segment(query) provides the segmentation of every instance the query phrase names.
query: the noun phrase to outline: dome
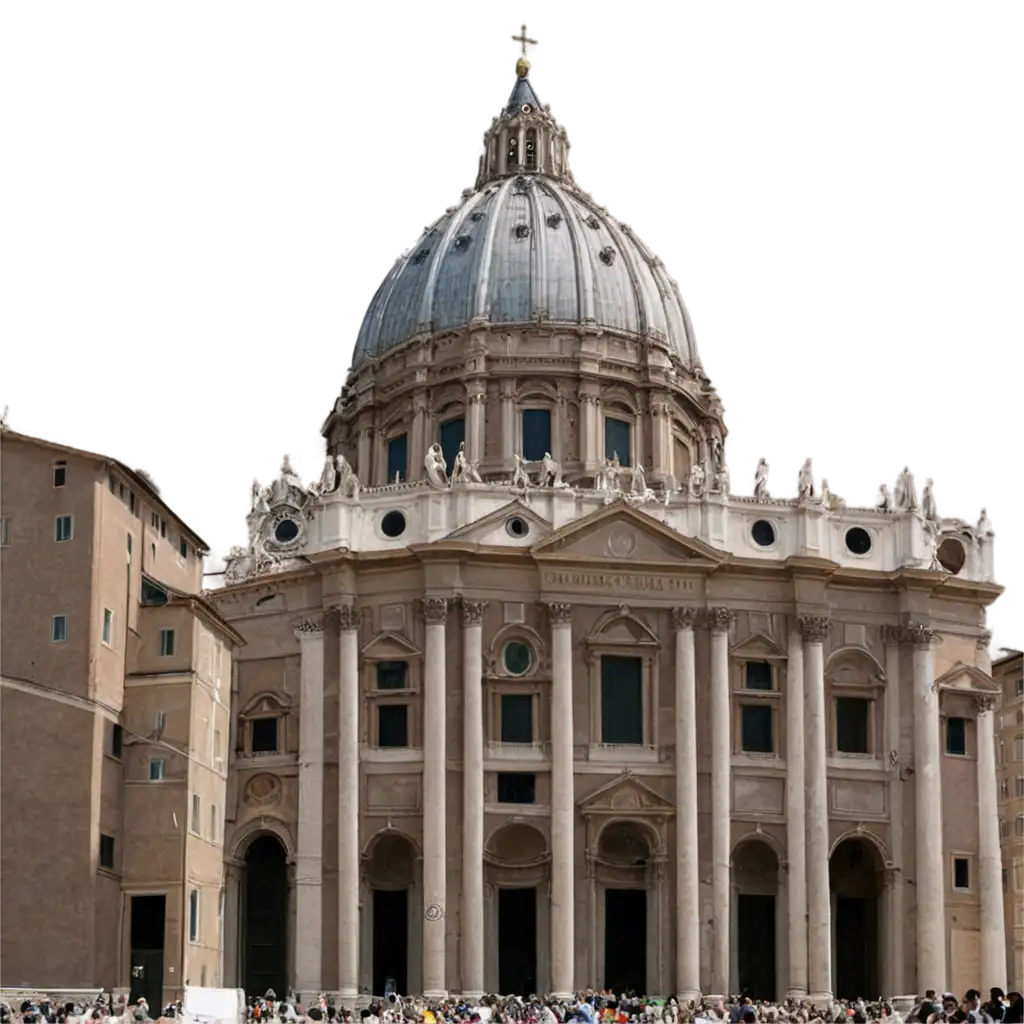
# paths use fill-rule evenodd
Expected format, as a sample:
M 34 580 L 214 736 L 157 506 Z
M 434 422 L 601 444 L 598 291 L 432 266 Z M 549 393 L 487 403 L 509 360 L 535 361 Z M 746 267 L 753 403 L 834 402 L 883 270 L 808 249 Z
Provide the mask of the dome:
M 677 286 L 656 255 L 625 225 L 618 222 L 575 185 L 565 159 L 569 140 L 540 103 L 526 77 L 529 65 L 521 61 L 517 83 L 502 114 L 487 133 L 477 188 L 464 194 L 462 201 L 426 229 L 411 249 L 399 259 L 378 290 L 365 314 L 352 359 L 354 369 L 415 337 L 452 331 L 480 322 L 492 325 L 530 324 L 601 329 L 662 343 L 692 372 L 700 366 L 691 323 Z

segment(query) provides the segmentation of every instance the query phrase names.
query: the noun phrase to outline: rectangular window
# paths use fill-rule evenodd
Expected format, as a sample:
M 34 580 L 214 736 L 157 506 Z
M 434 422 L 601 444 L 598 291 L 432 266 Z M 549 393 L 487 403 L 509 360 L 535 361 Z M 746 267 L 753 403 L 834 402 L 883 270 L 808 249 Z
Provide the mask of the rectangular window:
M 378 746 L 384 748 L 401 748 L 408 747 L 408 706 L 403 704 L 379 704 L 378 709 Z
M 189 894 L 189 942 L 197 942 L 199 937 L 199 889 L 192 889 Z
M 629 422 L 611 417 L 605 417 L 605 458 L 610 459 L 618 458 L 620 464 L 624 466 L 631 466 L 631 449 L 630 444 L 631 426 Z
M 401 661 L 383 661 L 376 664 L 376 684 L 378 690 L 403 690 L 407 688 L 408 666 L 407 662 Z
M 159 710 L 154 713 L 154 730 L 158 735 L 162 733 L 166 724 L 166 711 L 162 710 Z
M 535 803 L 536 777 L 533 773 L 497 773 L 497 784 L 498 802 L 503 803 L 530 804 Z
M 742 705 L 741 710 L 741 748 L 744 752 L 773 753 L 772 708 L 767 704 L 757 704 L 755 705 Z
M 388 441 L 387 456 L 387 483 L 393 483 L 397 481 L 403 481 L 408 479 L 408 437 L 406 433 L 392 438 Z
M 131 563 L 131 557 L 133 549 L 133 539 L 131 533 L 126 533 L 126 547 L 128 558 L 128 562 Z
M 541 461 L 551 450 L 551 415 L 548 409 L 525 409 L 522 413 L 522 447 L 524 461 Z
M 455 457 L 465 439 L 465 424 L 462 418 L 448 420 L 440 425 L 439 439 L 447 466 L 450 474 L 454 465 Z
M 111 645 L 113 632 L 113 612 L 109 609 L 105 608 L 103 613 L 102 642 L 107 645 Z
M 750 661 L 745 664 L 745 688 L 750 690 L 769 691 L 773 690 L 773 676 L 771 663 L 764 661 Z
M 65 542 L 73 539 L 73 515 L 66 514 L 55 517 L 55 541 L 60 542 Z
M 1017 736 L 1014 740 L 1014 760 L 1019 761 L 1024 760 L 1024 736 Z
M 136 497 L 134 491 L 129 491 L 129 508 L 132 514 L 136 514 Z
M 188 547 L 186 538 L 182 537 L 179 537 L 179 557 L 183 560 L 187 560 L 188 552 Z
M 162 628 L 160 631 L 160 657 L 167 657 L 173 656 L 175 652 L 175 630 L 172 628 Z
M 67 631 L 66 616 L 62 615 L 56 615 L 52 617 L 51 626 L 51 642 L 64 642 L 67 638 Z
M 99 859 L 99 866 L 106 869 L 113 869 L 114 865 L 114 858 L 115 842 L 114 837 L 101 834 L 100 838 Z
M 160 526 L 160 532 L 163 539 L 167 539 L 167 524 L 165 519 L 161 519 Z
M 970 888 L 969 883 L 969 863 L 967 858 L 955 857 L 953 864 L 953 888 L 959 890 L 967 890 Z
M 278 717 L 266 717 L 253 719 L 251 723 L 251 749 L 253 754 L 264 753 L 278 753 Z
M 532 716 L 533 700 L 529 694 L 502 694 L 501 699 L 501 714 L 500 735 L 502 743 L 533 743 L 533 727 Z
M 118 759 L 122 758 L 123 746 L 123 727 L 117 723 L 113 723 L 111 734 L 111 752 L 112 756 Z
M 66 483 L 66 462 L 61 461 L 54 464 L 53 471 L 53 487 L 63 487 Z
M 1024 696 L 1024 678 L 1015 680 L 1014 684 L 1015 696 L 1020 697 Z
M 165 761 L 163 758 L 151 758 L 149 761 L 149 781 L 160 781 L 164 779 Z
M 210 829 L 208 839 L 212 842 L 217 842 L 217 834 L 218 817 L 216 805 L 211 805 L 210 812 Z
M 108 481 L 109 489 L 112 494 L 116 493 L 117 487 L 117 482 L 115 477 L 112 473 L 108 475 Z
M 958 717 L 951 717 L 947 719 L 946 734 L 946 753 L 953 755 L 966 755 L 966 719 Z
M 160 518 L 157 512 L 151 512 L 150 520 L 151 524 L 151 527 L 154 531 L 159 529 Z
M 839 697 L 836 701 L 836 748 L 838 752 L 861 754 L 869 753 L 869 701 L 861 698 Z
M 608 655 L 601 655 L 601 691 L 602 743 L 643 744 L 643 718 L 642 663 L 640 658 Z
M 198 835 L 201 834 L 201 799 L 199 794 L 193 792 L 192 797 L 192 804 L 191 823 L 190 828 L 193 833 Z
M 1018 776 L 1015 780 L 1015 797 L 1024 797 L 1024 777 Z
M 13 522 L 10 517 L 0 518 L 0 547 L 7 547 L 11 546 L 13 539 Z

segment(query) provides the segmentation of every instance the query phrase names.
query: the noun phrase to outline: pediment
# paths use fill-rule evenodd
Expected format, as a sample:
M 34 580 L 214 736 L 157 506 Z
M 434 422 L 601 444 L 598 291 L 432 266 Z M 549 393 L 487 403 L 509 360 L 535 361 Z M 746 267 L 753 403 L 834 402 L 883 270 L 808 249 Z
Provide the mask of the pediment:
M 401 635 L 390 631 L 386 631 L 377 635 L 362 648 L 362 655 L 364 659 L 379 661 L 394 660 L 405 660 L 419 657 L 423 654 L 417 646 Z
M 991 676 L 976 667 L 958 662 L 934 681 L 935 690 L 940 689 L 990 695 L 994 696 L 1000 694 L 1000 689 Z
M 503 545 L 516 544 L 523 547 L 530 547 L 552 534 L 552 525 L 520 499 L 516 499 L 478 519 L 464 525 L 448 534 L 446 539 L 486 545 Z M 527 523 L 528 531 L 525 535 L 518 537 L 507 530 L 507 524 L 514 516 Z
M 645 645 L 660 646 L 658 637 L 648 625 L 624 604 L 602 616 L 588 635 L 587 642 L 593 644 L 626 645 L 630 646 Z
M 773 661 L 788 659 L 787 651 L 768 636 L 762 632 L 755 632 L 732 648 L 730 652 L 730 657 L 743 660 Z
M 246 704 L 240 713 L 243 718 L 263 717 L 279 715 L 287 711 L 290 706 L 290 701 L 286 694 L 268 691 L 264 691 L 253 696 Z
M 656 815 L 660 816 L 674 812 L 674 805 L 648 786 L 630 771 L 624 773 L 600 787 L 579 801 L 578 805 L 585 816 L 599 814 L 636 816 L 637 815 Z
M 698 567 L 714 567 L 727 560 L 730 556 L 709 546 L 699 539 L 682 535 L 646 512 L 635 509 L 620 500 L 555 531 L 548 537 L 533 546 L 532 550 L 537 558 L 580 559 L 628 564 L 647 563 L 665 567 L 682 564 Z

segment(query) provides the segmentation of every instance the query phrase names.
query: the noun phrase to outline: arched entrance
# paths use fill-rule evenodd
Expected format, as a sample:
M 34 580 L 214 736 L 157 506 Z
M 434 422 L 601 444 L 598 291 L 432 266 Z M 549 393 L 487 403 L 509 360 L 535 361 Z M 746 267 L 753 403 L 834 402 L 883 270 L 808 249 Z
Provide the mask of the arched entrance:
M 603 952 L 599 983 L 617 993 L 633 991 L 639 995 L 648 991 L 648 972 L 649 951 L 656 948 L 656 907 L 651 905 L 655 868 L 651 837 L 644 826 L 629 820 L 609 823 L 600 834 L 595 868 L 598 902 L 599 952 Z
M 261 995 L 271 988 L 282 998 L 287 990 L 287 965 L 288 875 L 286 851 L 279 839 L 272 835 L 259 835 L 249 846 L 245 854 L 244 917 L 242 952 L 242 976 L 246 993 Z
M 735 968 L 737 987 L 740 993 L 755 999 L 775 1000 L 777 996 L 777 938 L 779 870 L 779 859 L 772 847 L 760 840 L 752 839 L 740 843 L 733 853 L 732 876 L 736 957 Z
M 872 998 L 879 990 L 879 953 L 880 947 L 879 908 L 883 863 L 876 846 L 863 838 L 851 837 L 840 841 L 830 857 L 830 885 L 832 897 L 832 915 L 834 986 L 836 996 L 843 999 Z
M 380 836 L 373 845 L 365 870 L 370 899 L 369 913 L 371 932 L 371 992 L 379 997 L 393 993 L 403 994 L 410 992 L 410 920 L 417 902 L 414 891 L 416 880 L 416 852 L 411 842 L 401 834 L 391 833 Z
M 548 878 L 548 856 L 546 838 L 535 827 L 521 823 L 511 823 L 498 828 L 488 840 L 485 851 L 486 927 L 489 938 L 485 952 L 485 983 L 498 992 L 528 995 L 542 991 L 547 987 L 546 956 L 541 957 L 541 947 L 546 953 L 548 924 L 545 884 Z

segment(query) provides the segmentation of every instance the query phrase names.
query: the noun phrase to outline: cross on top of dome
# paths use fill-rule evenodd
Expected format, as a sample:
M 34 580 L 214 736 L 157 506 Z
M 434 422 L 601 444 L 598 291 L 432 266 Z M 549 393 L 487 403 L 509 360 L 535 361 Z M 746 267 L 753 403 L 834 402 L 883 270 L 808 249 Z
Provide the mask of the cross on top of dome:
M 527 28 L 524 23 L 521 28 L 521 35 L 512 37 L 513 41 L 521 43 L 522 47 L 522 56 L 524 59 L 527 55 L 527 45 L 539 45 L 537 41 L 529 38 L 526 36 Z

